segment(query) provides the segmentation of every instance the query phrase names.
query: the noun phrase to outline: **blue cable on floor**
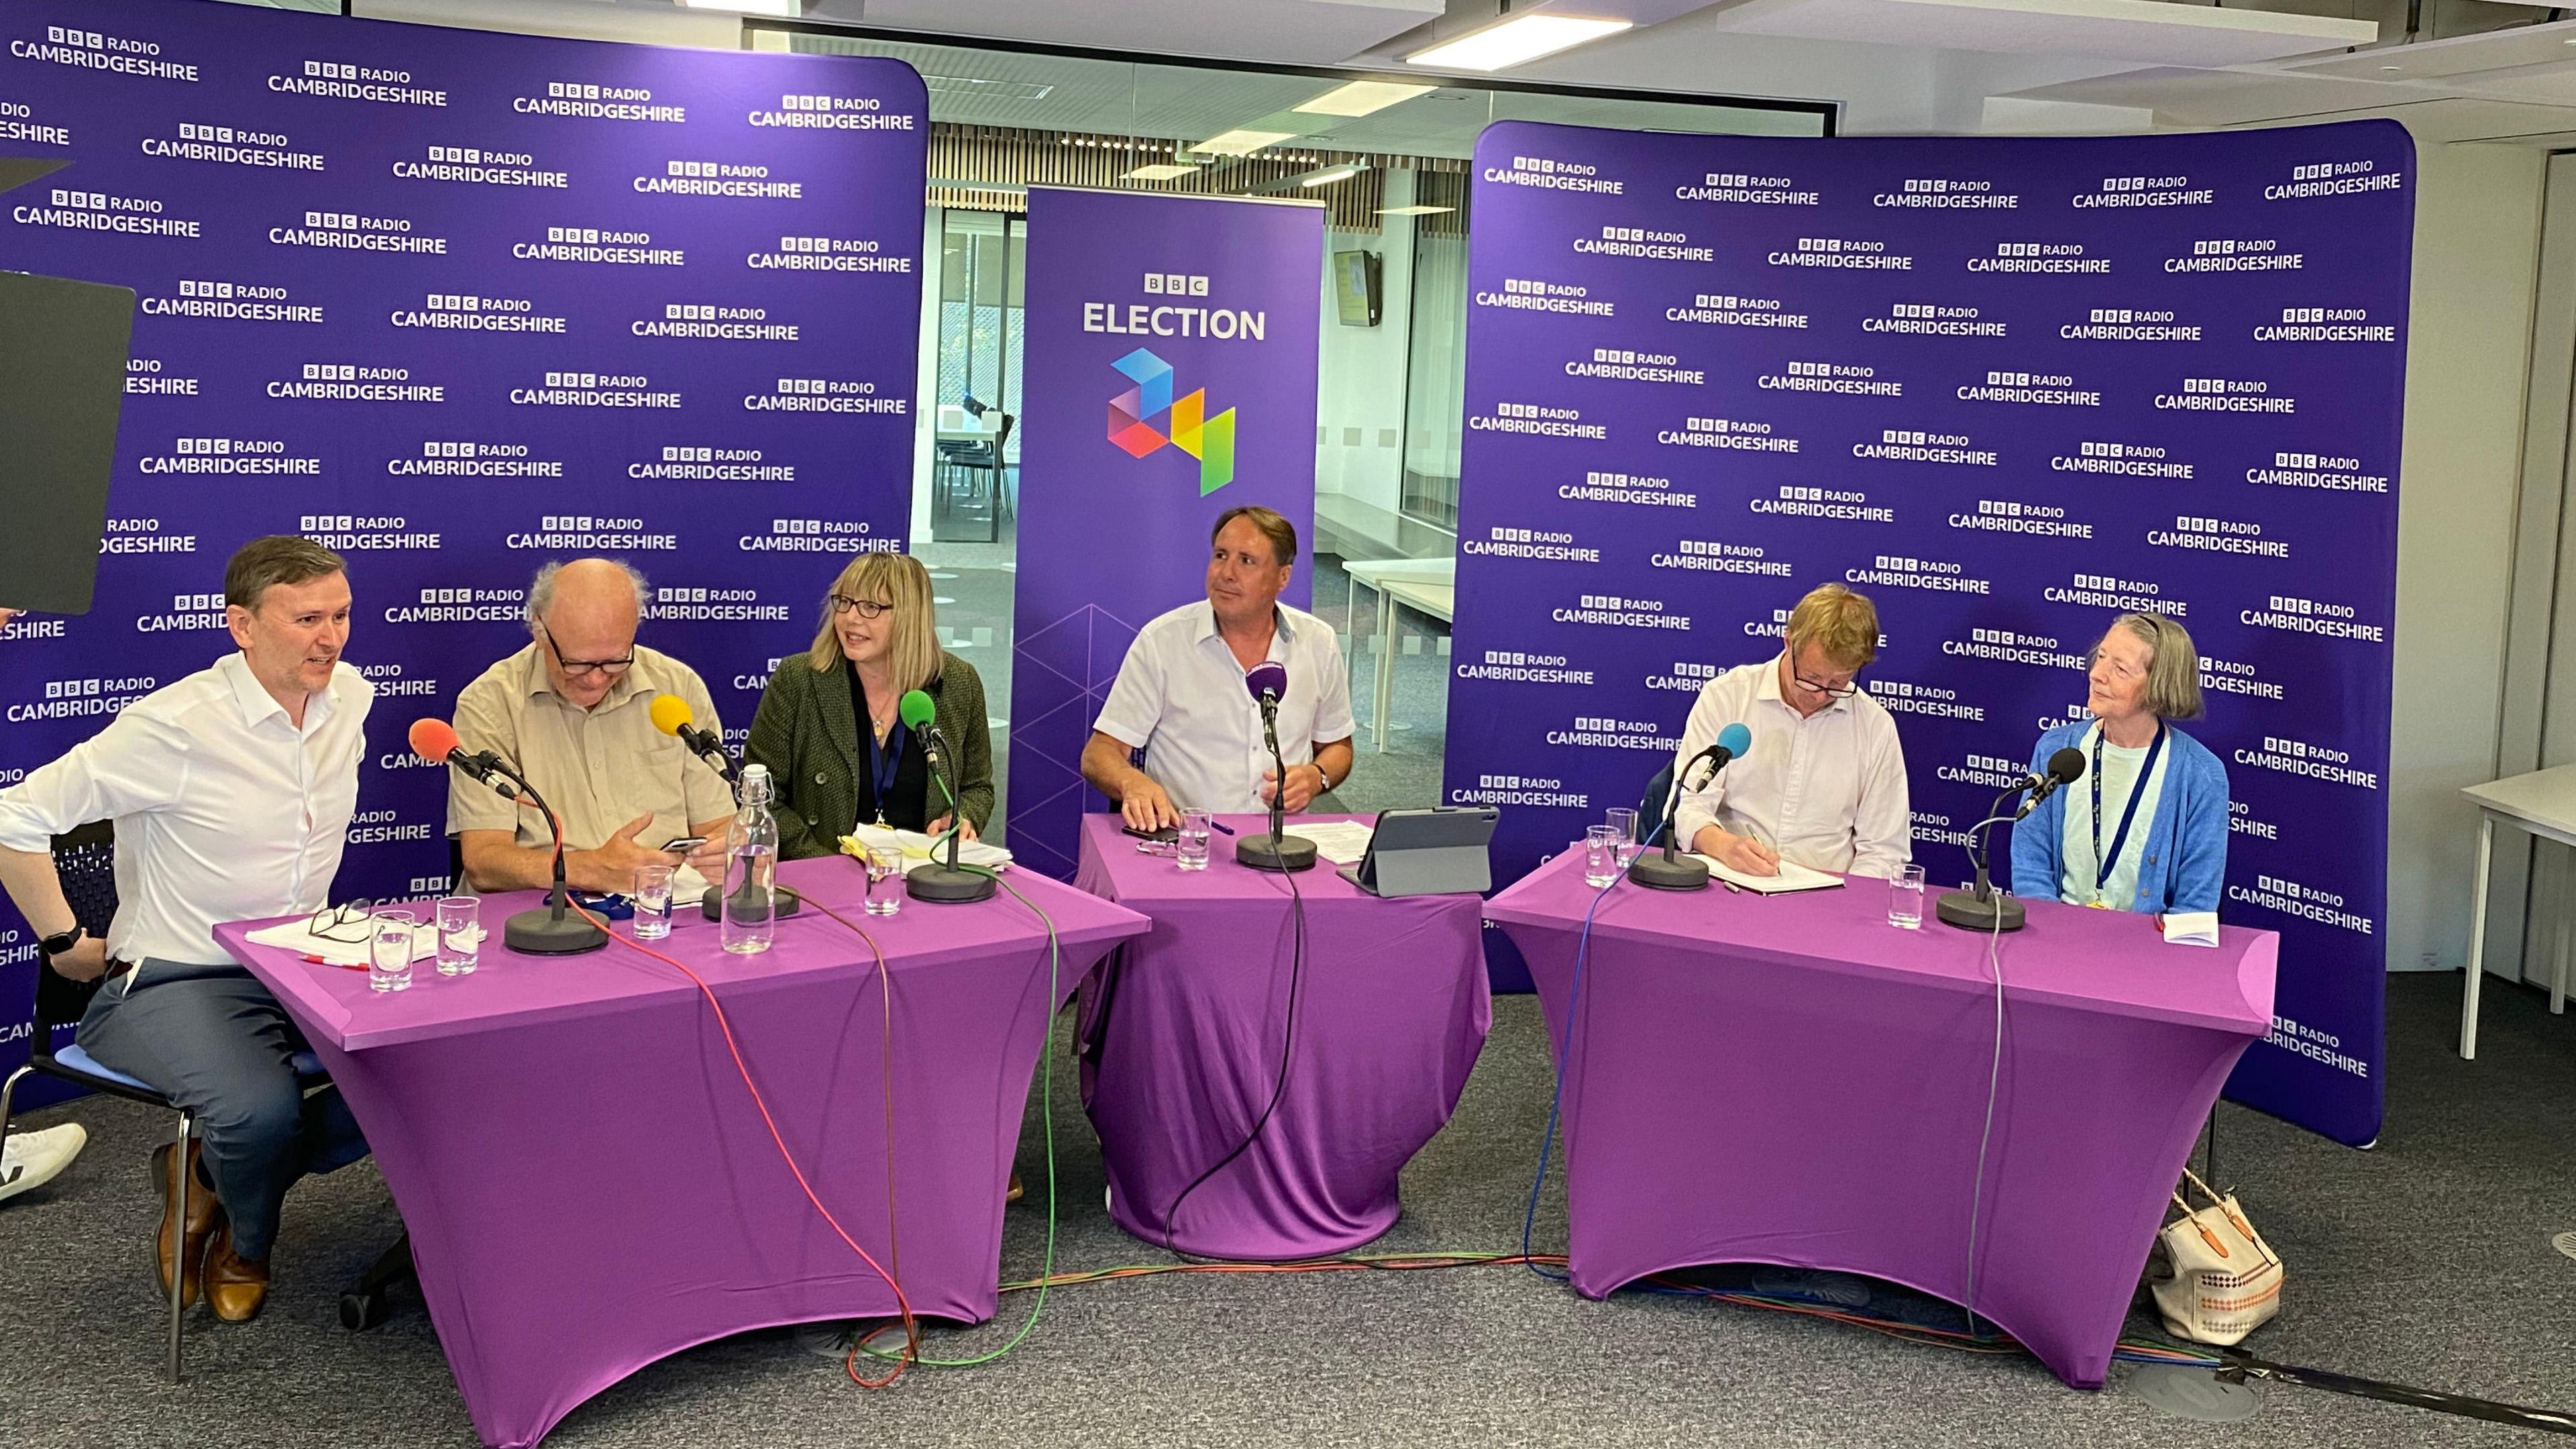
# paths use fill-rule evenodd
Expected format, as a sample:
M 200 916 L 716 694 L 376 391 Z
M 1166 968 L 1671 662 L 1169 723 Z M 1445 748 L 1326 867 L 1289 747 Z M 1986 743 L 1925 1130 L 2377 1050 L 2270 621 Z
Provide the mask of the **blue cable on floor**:
M 1567 1008 L 1548 1120 L 1542 1139 L 1542 1149 L 1525 1213 L 1521 1250 L 1524 1258 L 1531 1257 L 1535 1214 L 1559 1121 L 1564 1082 L 1571 1069 L 1571 1033 L 1579 996 L 1580 983 L 1588 951 L 1589 936 L 1599 904 L 1620 882 L 1616 876 L 1610 884 L 1599 888 L 1585 914 L 1569 988 Z M 1569 1282 L 1571 1274 L 1552 1272 L 1533 1262 L 1526 1264 L 1532 1272 L 1550 1281 Z M 1664 827 L 1659 823 L 1639 848 L 1651 848 Z

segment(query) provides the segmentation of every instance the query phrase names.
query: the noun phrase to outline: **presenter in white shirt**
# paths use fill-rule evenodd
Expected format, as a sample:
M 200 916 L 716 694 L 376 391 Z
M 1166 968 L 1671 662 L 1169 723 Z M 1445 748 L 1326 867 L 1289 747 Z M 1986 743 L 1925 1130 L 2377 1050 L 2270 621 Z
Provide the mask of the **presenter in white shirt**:
M 1782 860 L 1813 869 L 1877 877 L 1892 877 L 1910 858 L 1909 794 L 1901 746 L 1892 716 L 1853 682 L 1874 658 L 1881 630 L 1871 601 L 1840 584 L 1825 584 L 1806 595 L 1789 614 L 1782 653 L 1769 661 L 1732 668 L 1704 685 L 1688 719 L 1677 761 L 1686 763 L 1710 745 L 1727 724 L 1742 722 L 1751 734 L 1751 747 L 1700 788 L 1683 794 L 1675 807 L 1675 834 L 1691 849 L 1749 875 L 1775 875 Z
M 1278 602 L 1297 559 L 1296 530 L 1283 516 L 1267 508 L 1242 505 L 1220 515 L 1212 535 L 1205 599 L 1170 611 L 1145 624 L 1131 646 L 1081 758 L 1083 777 L 1119 806 L 1127 824 L 1145 830 L 1177 825 L 1180 807 L 1239 813 L 1266 811 L 1276 791 L 1284 812 L 1296 814 L 1349 776 L 1354 726 L 1342 656 L 1330 628 L 1313 615 Z M 1289 683 L 1275 713 L 1285 781 L 1270 760 L 1258 703 L 1245 686 L 1244 674 L 1267 659 L 1285 666 Z M 1145 752 L 1141 770 L 1130 761 L 1136 750 Z
M 306 1095 L 289 1061 L 307 1043 L 272 995 L 212 938 L 217 922 L 313 912 L 326 905 L 354 809 L 372 686 L 340 658 L 350 630 L 352 595 L 340 557 L 308 539 L 274 535 L 245 545 L 226 566 L 226 623 L 240 651 L 131 703 L 98 734 L 0 795 L 0 886 L 36 932 L 51 968 L 72 980 L 106 979 L 78 1026 L 77 1041 L 99 1063 L 162 1090 L 196 1118 L 202 1143 L 153 1155 L 165 1205 L 154 1259 L 166 1292 L 173 1237 L 184 1233 L 183 1299 L 202 1287 L 217 1317 L 238 1323 L 257 1315 L 270 1282 L 269 1259 L 284 1191 L 304 1173 L 330 1171 L 366 1155 L 364 1138 L 336 1089 Z M 114 820 L 118 907 L 105 940 L 83 936 L 63 893 L 50 850 L 51 837 L 101 819 Z M 198 1173 L 186 1221 L 174 1214 L 179 1169 Z

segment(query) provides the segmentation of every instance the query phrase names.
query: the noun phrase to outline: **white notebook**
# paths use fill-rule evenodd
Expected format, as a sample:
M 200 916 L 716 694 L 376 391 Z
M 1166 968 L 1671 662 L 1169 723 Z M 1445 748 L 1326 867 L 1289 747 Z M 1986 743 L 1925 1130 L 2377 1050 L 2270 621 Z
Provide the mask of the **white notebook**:
M 1843 887 L 1845 881 L 1842 876 L 1809 868 L 1783 859 L 1778 864 L 1778 874 L 1771 876 L 1752 876 L 1736 870 L 1709 856 L 1703 854 L 1693 856 L 1709 866 L 1713 876 L 1745 890 L 1767 895 Z

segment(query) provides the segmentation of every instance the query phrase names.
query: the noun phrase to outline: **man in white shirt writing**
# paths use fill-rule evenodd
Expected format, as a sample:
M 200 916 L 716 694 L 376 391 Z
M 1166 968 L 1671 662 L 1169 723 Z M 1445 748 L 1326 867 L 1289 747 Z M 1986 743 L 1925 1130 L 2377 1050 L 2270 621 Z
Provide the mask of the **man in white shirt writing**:
M 1677 759 L 1686 767 L 1729 723 L 1742 722 L 1751 734 L 1751 747 L 1700 787 L 1682 794 L 1675 808 L 1675 833 L 1686 847 L 1749 875 L 1777 875 L 1781 860 L 1820 870 L 1880 877 L 1893 876 L 1910 858 L 1909 796 L 1901 746 L 1892 716 L 1853 682 L 1874 656 L 1881 636 L 1876 611 L 1868 599 L 1839 584 L 1826 584 L 1807 594 L 1789 614 L 1782 652 L 1771 660 L 1732 668 L 1704 685 L 1688 719 Z
M 1312 614 L 1277 602 L 1292 574 L 1298 545 L 1294 526 L 1272 509 L 1245 505 L 1221 513 L 1212 536 L 1205 599 L 1161 614 L 1138 631 L 1080 760 L 1084 778 L 1119 806 L 1126 823 L 1142 830 L 1178 825 L 1180 807 L 1244 813 L 1267 810 L 1275 791 L 1285 812 L 1296 813 L 1349 776 L 1354 726 L 1342 657 L 1330 628 Z M 1289 680 L 1276 709 L 1276 728 L 1287 777 L 1282 781 L 1267 748 L 1259 703 L 1247 690 L 1244 675 L 1265 660 L 1281 663 Z M 1141 770 L 1130 759 L 1136 750 L 1145 752 Z
M 103 731 L 0 795 L 0 886 L 37 933 L 49 967 L 73 981 L 105 979 L 78 1027 L 77 1043 L 98 1062 L 163 1092 L 195 1118 L 202 1140 L 154 1154 L 165 1203 L 155 1260 L 166 1294 L 174 1238 L 183 1239 L 182 1298 L 203 1289 L 218 1318 L 239 1323 L 258 1313 L 270 1282 L 269 1257 L 284 1191 L 304 1173 L 330 1171 L 366 1155 L 365 1140 L 336 1089 L 306 1095 L 289 1058 L 308 1044 L 272 995 L 213 940 L 217 922 L 315 912 L 327 904 L 355 806 L 372 686 L 340 657 L 350 631 L 352 595 L 340 557 L 308 539 L 273 535 L 245 545 L 226 566 L 226 622 L 239 651 L 128 705 Z M 105 940 L 84 936 L 61 889 L 50 838 L 96 820 L 114 820 L 118 908 Z M 185 1223 L 175 1213 L 179 1171 L 196 1172 Z

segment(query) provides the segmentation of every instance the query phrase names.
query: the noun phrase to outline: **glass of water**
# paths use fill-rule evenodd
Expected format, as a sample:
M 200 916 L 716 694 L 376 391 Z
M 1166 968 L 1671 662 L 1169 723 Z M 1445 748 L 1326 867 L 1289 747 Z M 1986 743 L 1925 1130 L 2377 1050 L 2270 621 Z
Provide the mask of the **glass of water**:
M 441 975 L 452 976 L 472 974 L 479 964 L 479 946 L 482 936 L 479 920 L 479 898 L 467 896 L 441 898 L 436 904 L 436 968 Z
M 1922 922 L 1925 887 L 1925 867 L 1918 865 L 1905 865 L 1888 880 L 1888 919 L 1891 926 L 1909 930 L 1918 929 Z
M 1585 846 L 1585 882 L 1595 889 L 1609 886 L 1619 878 L 1623 868 L 1621 861 L 1621 844 L 1612 827 L 1605 824 L 1588 828 Z
M 670 864 L 646 864 L 633 867 L 629 896 L 633 906 L 632 933 L 638 940 L 656 940 L 668 938 L 671 930 L 675 866 Z
M 370 987 L 377 992 L 395 992 L 407 990 L 411 983 L 411 967 L 416 919 L 411 912 L 396 910 L 379 910 L 373 914 L 370 930 Z
M 1640 821 L 1639 813 L 1635 808 L 1613 807 L 1605 811 L 1605 823 L 1613 832 L 1618 844 L 1619 864 L 1623 870 L 1635 860 L 1642 849 L 1642 839 L 1639 833 Z
M 866 850 L 866 893 L 863 910 L 869 915 L 889 916 L 897 913 L 902 907 L 904 892 L 903 856 L 899 848 L 891 846 L 874 846 Z
M 1195 871 L 1207 869 L 1210 853 L 1211 812 L 1204 809 L 1183 809 L 1177 833 L 1176 860 L 1179 870 Z

